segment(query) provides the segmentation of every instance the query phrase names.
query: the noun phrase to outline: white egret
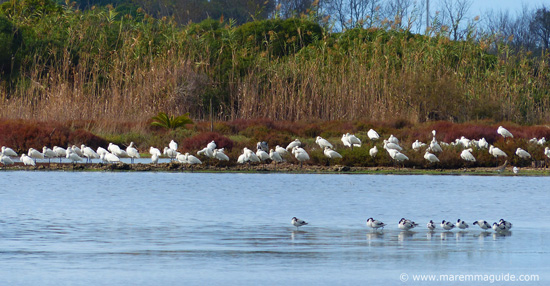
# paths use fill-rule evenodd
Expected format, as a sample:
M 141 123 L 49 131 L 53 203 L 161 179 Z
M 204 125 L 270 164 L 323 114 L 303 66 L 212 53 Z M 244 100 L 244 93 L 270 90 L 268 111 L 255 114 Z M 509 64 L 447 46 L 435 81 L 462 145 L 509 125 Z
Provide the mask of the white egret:
M 169 148 L 175 150 L 176 152 L 178 148 L 178 144 L 173 140 L 171 140 L 169 144 Z
M 57 157 L 57 154 L 51 149 L 45 146 L 43 146 L 43 150 L 42 153 L 46 159 L 47 158 L 48 158 L 48 162 L 51 163 L 51 158 L 53 158 Z
M 461 138 L 459 140 L 460 144 L 465 148 L 471 147 L 470 146 L 471 140 L 463 136 L 461 136 Z
M 257 163 L 261 162 L 260 158 L 251 150 L 246 147 L 242 149 L 245 156 L 245 162 L 246 162 L 253 163 L 251 162 Z
M 369 150 L 369 154 L 372 158 L 376 157 L 376 156 L 378 152 L 377 146 L 375 146 Z
M 59 157 L 60 163 L 61 163 L 62 158 L 65 158 L 66 156 L 66 149 L 61 147 L 55 146 L 54 146 L 52 150 L 53 151 L 56 153 L 56 157 Z
M 352 146 L 351 141 L 350 143 L 348 136 L 347 138 L 347 134 L 343 134 L 341 140 L 343 144 L 345 147 L 349 147 L 351 148 Z
M 201 161 L 196 157 L 192 155 L 188 154 L 190 153 L 185 153 L 185 159 L 186 163 L 191 165 L 198 164 L 202 164 L 202 161 Z
M 246 160 L 246 156 L 244 153 L 240 155 L 239 156 L 237 160 L 237 163 L 242 164 L 246 163 L 247 159 Z
M 299 227 L 309 224 L 303 220 L 299 219 L 295 217 L 294 216 L 291 220 L 291 224 L 295 226 L 298 230 L 298 226 Z
M 544 154 L 545 155 L 549 158 L 550 158 L 550 148 L 549 147 L 545 147 Z
M 421 142 L 417 139 L 416 141 L 412 143 L 412 149 L 416 151 L 420 151 L 420 149 L 426 146 L 426 144 L 422 142 Z
M 492 145 L 490 145 L 489 152 L 492 155 L 496 158 L 501 157 L 507 157 L 507 154 L 497 147 L 495 147 Z
M 487 149 L 489 146 L 489 145 L 485 138 L 484 137 L 480 139 L 478 143 L 478 147 L 483 149 Z
M 279 154 L 281 157 L 285 155 L 286 154 L 288 154 L 288 152 L 285 148 L 281 147 L 278 145 L 276 145 L 275 152 L 279 153 Z
M 106 149 L 102 147 L 98 147 L 97 150 L 97 152 L 96 153 L 101 156 L 103 154 L 109 153 Z
M 169 160 L 174 160 L 174 159 L 177 155 L 177 151 L 174 149 L 167 147 L 165 147 L 163 151 L 163 154 L 169 157 L 171 159 Z
M 85 157 L 87 158 L 87 162 L 92 162 L 92 159 L 99 159 L 100 157 L 100 155 L 91 148 L 82 144 L 81 146 L 81 150 L 84 156 Z
M 367 137 L 368 135 L 369 139 L 375 141 L 379 139 L 380 137 L 380 136 L 375 130 L 371 129 L 367 132 Z
M 499 126 L 497 130 L 497 133 L 504 137 L 504 138 L 509 137 L 513 138 L 514 137 L 511 132 L 508 131 L 508 130 L 501 126 Z
M 11 158 L 0 153 L 0 163 L 2 163 L 4 165 L 13 165 L 14 163 L 12 159 Z
M 328 146 L 324 148 L 324 155 L 330 159 L 342 158 L 342 155 L 337 152 L 333 150 L 329 147 Z
M 198 158 L 194 156 L 189 154 L 190 153 L 185 153 L 185 159 L 186 163 L 190 165 L 191 167 L 191 171 L 193 171 L 193 165 L 198 164 L 202 164 L 202 163 Z
M 211 142 L 207 144 L 207 148 L 211 150 L 217 149 L 216 148 L 217 146 L 214 140 L 212 141 Z
M 279 163 L 283 161 L 282 157 L 281 156 L 278 152 L 273 150 L 274 149 L 271 149 L 269 155 L 271 160 L 276 162 Z
M 209 158 L 214 158 L 214 149 L 211 149 L 207 147 L 206 147 L 201 150 L 197 151 L 197 155 L 203 155 Z
M 214 157 L 215 158 L 221 161 L 229 161 L 229 157 L 224 153 L 224 149 L 222 148 L 220 149 L 214 149 L 213 153 Z
M 467 149 L 466 149 L 461 152 L 460 156 L 463 160 L 471 162 L 476 162 L 476 160 L 474 156 L 472 154 L 473 149 L 471 148 Z
M 187 163 L 186 157 L 185 154 L 181 154 L 180 152 L 176 152 L 175 160 L 179 162 L 180 163 L 184 164 Z
M 346 135 L 350 144 L 351 144 L 351 148 L 353 149 L 353 147 L 361 147 L 362 141 L 353 134 L 347 133 Z
M 288 146 L 286 148 L 287 151 L 289 151 L 293 149 L 294 147 L 298 147 L 301 146 L 301 141 L 300 143 L 299 139 L 295 139 L 295 140 L 288 144 Z
M 11 156 L 12 157 L 17 157 L 18 155 L 14 150 L 8 147 L 4 146 L 2 146 L 1 151 L 2 149 L 2 154 L 9 157 Z
M 270 159 L 269 154 L 263 150 L 261 149 L 257 149 L 256 155 L 261 161 L 265 161 L 269 159 Z
M 109 152 L 105 152 L 107 153 L 103 153 L 100 155 L 100 159 L 104 162 L 111 163 L 116 163 L 120 162 L 120 159 L 115 155 Z
M 528 152 L 523 149 L 518 147 L 515 153 L 516 153 L 516 155 L 523 159 L 527 159 L 532 157 L 531 156 Z
M 151 145 L 149 152 L 151 155 L 156 154 L 157 154 L 158 157 L 161 157 L 162 155 L 162 154 L 159 149 L 152 146 Z
M 320 136 L 317 136 L 315 141 L 320 147 L 320 148 L 324 150 L 325 148 L 326 147 L 333 148 L 333 146 L 329 141 L 325 139 Z
M 121 153 L 120 152 L 121 150 L 119 146 L 115 144 L 111 143 L 109 143 L 107 150 L 113 154 Z
M 85 155 L 83 154 L 81 149 L 75 145 L 74 144 L 71 148 L 73 152 L 77 154 L 79 157 L 83 157 Z
M 30 148 L 28 151 L 28 156 L 34 159 L 34 160 L 36 164 L 36 159 L 44 159 L 44 154 L 43 154 L 39 151 L 33 148 Z
M 155 153 L 154 152 L 151 156 L 151 161 L 153 164 L 157 164 L 159 159 L 159 154 Z
M 519 172 L 519 168 L 515 166 L 514 165 L 513 169 L 512 169 L 514 174 L 518 174 Z
M 134 143 L 135 142 L 131 142 L 129 146 L 126 148 L 126 152 L 131 159 L 131 163 L 133 164 L 134 163 L 134 159 L 139 159 L 140 157 L 139 151 L 135 148 L 133 147 Z
M 436 139 L 435 136 L 430 143 L 429 149 L 431 149 L 429 150 L 435 153 L 438 153 L 443 151 L 440 145 Z
M 389 142 L 388 140 L 384 140 L 384 149 L 388 150 L 392 149 L 394 150 L 401 151 L 402 149 L 402 147 L 395 143 Z
M 391 134 L 387 141 L 391 143 L 398 144 L 399 144 L 399 140 L 392 134 Z
M 426 151 L 424 157 L 425 159 L 431 163 L 437 163 L 441 161 L 435 156 L 435 155 L 431 153 L 427 150 Z
M 397 150 L 393 149 L 387 149 L 387 151 L 392 159 L 393 159 L 398 162 L 402 162 L 406 160 L 409 160 L 409 158 L 405 155 Z
M 73 164 L 77 162 L 79 162 L 83 160 L 77 153 L 72 150 L 71 151 L 67 151 L 67 153 L 66 158 L 70 160 Z
M 20 158 L 20 161 L 23 162 L 24 165 L 29 165 L 36 166 L 36 164 L 34 160 L 32 158 L 25 154 L 22 154 Z
M 297 146 L 292 149 L 292 152 L 297 160 L 300 161 L 300 166 L 302 169 L 303 165 L 303 162 L 309 160 L 310 160 L 310 158 L 308 154 L 303 148 Z

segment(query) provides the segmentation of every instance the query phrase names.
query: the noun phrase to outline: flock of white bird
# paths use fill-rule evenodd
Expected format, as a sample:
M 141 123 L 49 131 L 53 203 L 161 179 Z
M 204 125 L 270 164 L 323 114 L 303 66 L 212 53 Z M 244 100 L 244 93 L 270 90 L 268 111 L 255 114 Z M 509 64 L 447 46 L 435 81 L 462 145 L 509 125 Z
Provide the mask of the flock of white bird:
M 26 165 L 36 165 L 36 159 L 46 159 L 50 160 L 56 158 L 66 158 L 73 163 L 85 161 L 90 162 L 94 159 L 99 159 L 105 163 L 115 163 L 120 162 L 120 158 L 131 158 L 131 162 L 140 157 L 139 151 L 135 147 L 132 141 L 125 150 L 115 144 L 110 143 L 107 149 L 100 147 L 95 150 L 84 145 L 80 147 L 73 145 L 66 148 L 55 146 L 51 149 L 44 146 L 41 152 L 33 148 L 29 149 L 27 154 L 21 154 L 20 161 Z M 412 149 L 418 152 L 425 148 L 424 158 L 430 163 L 436 163 L 441 162 L 436 154 L 443 152 L 442 146 L 460 146 L 464 148 L 459 156 L 464 160 L 473 163 L 477 159 L 472 155 L 473 149 L 487 149 L 490 154 L 496 158 L 509 156 L 504 151 L 488 143 L 485 138 L 471 140 L 463 136 L 451 143 L 439 142 L 436 138 L 436 130 L 432 131 L 433 138 L 429 144 L 418 141 L 412 142 Z M 284 148 L 278 145 L 273 149 L 269 149 L 267 142 L 258 142 L 256 148 L 257 152 L 245 147 L 242 154 L 238 157 L 237 162 L 242 164 L 247 163 L 263 162 L 270 160 L 278 163 L 284 161 L 284 157 L 291 154 L 300 162 L 300 166 L 311 158 L 298 138 Z M 154 147 L 150 147 L 151 162 L 157 164 L 160 157 L 164 156 L 182 163 L 191 165 L 202 164 L 201 160 L 195 156 L 188 153 L 183 154 L 177 151 L 178 145 L 173 139 L 162 152 Z M 392 134 L 389 138 L 383 140 L 383 147 L 394 161 L 400 163 L 409 159 L 400 145 L 399 139 Z M 217 149 L 216 143 L 212 141 L 203 149 L 197 152 L 197 155 L 217 159 L 221 161 L 229 161 L 230 159 L 224 152 L 223 148 Z M 325 156 L 330 159 L 342 158 L 341 154 L 334 150 L 334 145 L 324 138 L 317 136 L 315 142 L 323 151 Z M 19 156 L 13 149 L 3 146 L 0 156 L 0 162 L 5 165 L 15 164 L 11 158 Z M 345 133 L 341 139 L 343 145 L 350 148 L 361 147 L 362 141 L 353 134 Z M 515 154 L 522 159 L 530 159 L 532 155 L 522 148 L 517 148 Z M 505 138 L 513 137 L 512 133 L 500 125 L 496 132 Z M 380 139 L 380 135 L 375 130 L 371 129 L 366 133 L 370 140 L 375 141 Z M 543 145 L 547 142 L 544 137 L 540 139 L 534 138 L 528 141 L 534 144 Z M 379 149 L 375 146 L 369 150 L 370 157 L 376 157 Z M 543 152 L 550 159 L 550 150 L 547 146 Z M 518 168 L 514 168 L 515 173 Z
M 494 222 L 491 226 L 487 221 L 483 220 L 474 221 L 473 225 L 478 225 L 481 229 L 485 231 L 491 229 L 498 233 L 506 233 L 510 231 L 512 227 L 512 223 L 508 222 L 501 218 L 498 223 Z M 456 223 L 444 220 L 440 223 L 440 227 L 445 231 L 450 231 L 455 228 L 462 230 L 469 228 L 469 224 L 459 218 Z M 411 220 L 403 218 L 402 217 L 398 224 L 398 227 L 400 230 L 409 231 L 413 229 L 419 225 Z M 366 225 L 374 230 L 383 229 L 387 225 L 379 220 L 376 220 L 372 218 L 367 219 Z M 309 224 L 303 220 L 293 217 L 291 220 L 291 224 L 297 228 Z M 435 223 L 431 220 L 427 223 L 427 227 L 429 231 L 433 231 L 437 228 Z

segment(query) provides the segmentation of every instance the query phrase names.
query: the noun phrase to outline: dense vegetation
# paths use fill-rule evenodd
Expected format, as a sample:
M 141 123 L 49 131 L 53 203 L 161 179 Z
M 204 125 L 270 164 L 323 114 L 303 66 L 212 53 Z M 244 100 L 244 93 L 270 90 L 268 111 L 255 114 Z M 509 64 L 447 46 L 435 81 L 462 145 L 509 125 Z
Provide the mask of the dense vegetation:
M 110 6 L 81 10 L 69 5 L 60 6 L 49 0 L 32 0 L 16 6 L 11 1 L 3 3 L 0 9 L 0 67 L 2 80 L 0 86 L 1 118 L 67 121 L 88 120 L 105 129 L 115 130 L 120 123 L 130 121 L 145 122 L 160 112 L 177 115 L 189 112 L 193 120 L 209 119 L 211 113 L 215 120 L 265 117 L 277 120 L 350 120 L 381 121 L 399 118 L 415 123 L 430 120 L 449 120 L 459 122 L 482 119 L 530 124 L 547 122 L 550 105 L 548 54 L 535 57 L 528 53 L 511 53 L 508 45 L 499 45 L 494 53 L 487 53 L 493 42 L 473 40 L 452 41 L 443 33 L 428 37 L 393 28 L 350 29 L 340 33 L 329 32 L 307 16 L 299 18 L 260 20 L 238 25 L 232 20 L 208 20 L 183 26 L 168 18 L 156 19 L 137 9 L 126 15 Z

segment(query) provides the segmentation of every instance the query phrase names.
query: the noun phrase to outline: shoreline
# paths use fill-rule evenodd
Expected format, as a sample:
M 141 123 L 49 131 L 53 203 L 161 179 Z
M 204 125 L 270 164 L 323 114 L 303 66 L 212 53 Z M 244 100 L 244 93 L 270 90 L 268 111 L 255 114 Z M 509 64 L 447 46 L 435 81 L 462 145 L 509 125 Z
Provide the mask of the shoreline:
M 453 169 L 427 169 L 407 168 L 385 167 L 353 167 L 338 165 L 325 166 L 309 165 L 305 165 L 301 169 L 299 165 L 287 163 L 250 165 L 195 165 L 191 166 L 173 162 L 170 163 L 148 164 L 137 163 L 133 164 L 120 163 L 116 164 L 90 163 L 79 163 L 75 164 L 67 163 L 39 163 L 35 166 L 26 166 L 21 163 L 17 163 L 9 166 L 0 166 L 0 172 L 5 171 L 101 171 L 124 172 L 170 172 L 223 173 L 259 173 L 263 174 L 272 173 L 305 174 L 383 174 L 390 175 L 394 174 L 399 175 L 471 175 L 504 176 L 550 176 L 550 169 L 544 168 L 521 168 L 517 174 L 513 173 L 512 167 L 507 167 L 504 171 L 499 172 L 497 167 L 490 168 L 484 167 Z

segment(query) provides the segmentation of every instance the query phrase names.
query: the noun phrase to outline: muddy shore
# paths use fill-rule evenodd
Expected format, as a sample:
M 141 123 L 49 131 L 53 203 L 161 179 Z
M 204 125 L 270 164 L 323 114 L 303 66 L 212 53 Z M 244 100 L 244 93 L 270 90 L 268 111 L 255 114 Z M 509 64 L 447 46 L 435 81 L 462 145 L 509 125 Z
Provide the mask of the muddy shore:
M 444 169 L 426 169 L 383 167 L 351 167 L 339 165 L 327 166 L 309 165 L 305 165 L 301 168 L 298 164 L 281 163 L 279 164 L 241 165 L 197 165 L 191 166 L 173 162 L 171 163 L 149 164 L 143 164 L 139 163 L 133 164 L 117 163 L 119 164 L 83 163 L 74 164 L 66 163 L 39 163 L 35 166 L 26 166 L 20 163 L 9 166 L 0 166 L 0 171 L 13 171 L 17 170 L 36 171 L 128 171 L 143 172 L 147 171 L 158 172 L 210 172 L 263 173 L 329 173 L 337 174 L 341 173 L 354 174 L 431 174 L 456 175 L 523 175 L 546 176 L 550 175 L 550 169 L 540 168 L 521 168 L 518 174 L 512 173 L 512 167 L 508 167 L 500 173 L 496 168 L 480 168 Z

